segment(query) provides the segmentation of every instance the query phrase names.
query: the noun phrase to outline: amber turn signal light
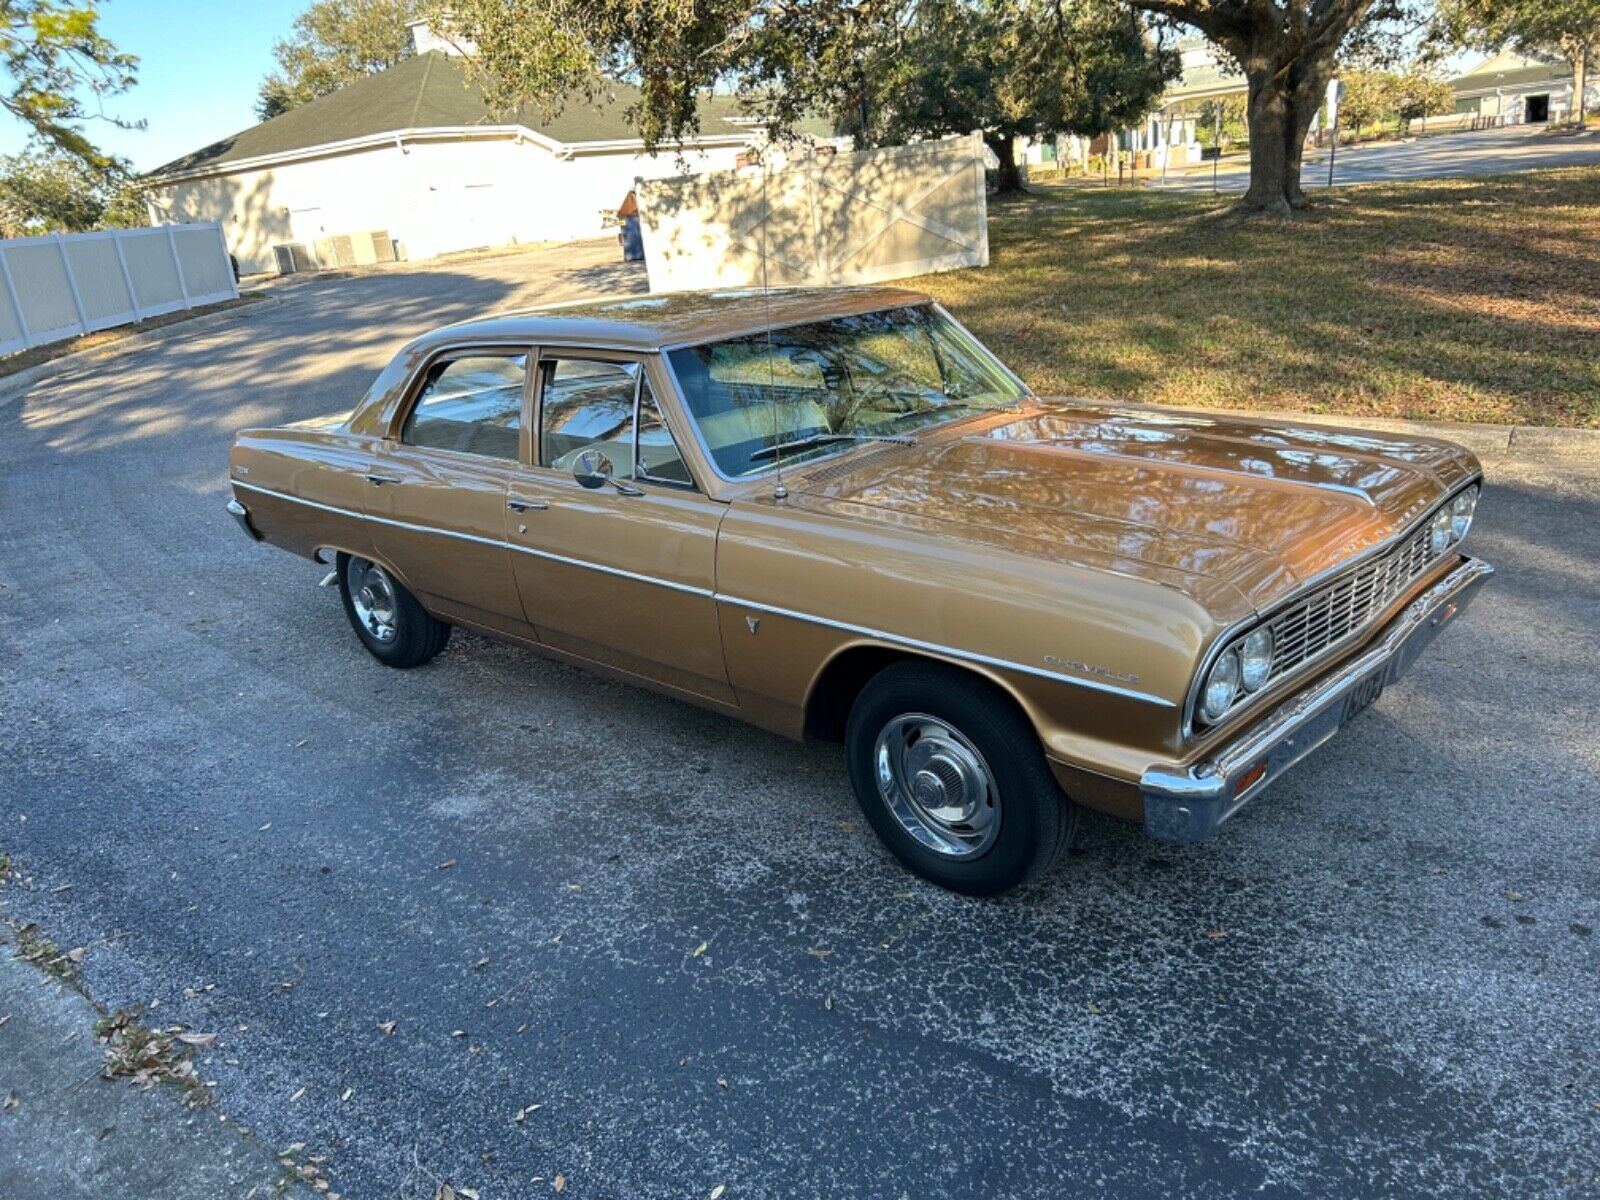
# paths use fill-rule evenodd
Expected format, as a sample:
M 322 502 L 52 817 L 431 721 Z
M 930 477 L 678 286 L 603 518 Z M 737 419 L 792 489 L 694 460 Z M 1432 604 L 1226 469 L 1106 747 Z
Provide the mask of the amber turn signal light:
M 1268 764 L 1266 759 L 1262 759 L 1249 768 L 1237 781 L 1234 788 L 1234 796 L 1240 796 L 1263 778 L 1267 772 Z

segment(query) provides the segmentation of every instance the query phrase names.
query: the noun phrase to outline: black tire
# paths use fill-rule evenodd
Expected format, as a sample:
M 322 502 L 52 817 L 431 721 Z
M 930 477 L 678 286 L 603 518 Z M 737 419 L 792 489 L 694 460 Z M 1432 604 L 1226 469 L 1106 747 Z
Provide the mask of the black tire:
M 441 652 L 448 643 L 452 627 L 428 614 L 411 593 L 378 564 L 340 552 L 335 560 L 340 593 L 346 615 L 362 644 L 379 661 L 394 668 L 410 668 L 424 664 Z M 378 623 L 392 629 L 391 635 L 384 638 L 364 621 L 359 613 L 357 596 L 363 585 L 357 578 L 370 570 L 374 571 L 391 593 L 384 599 L 393 601 L 382 610 L 391 619 Z
M 913 871 L 950 890 L 976 896 L 994 896 L 1037 878 L 1053 865 L 1072 841 L 1079 811 L 1060 790 L 1048 766 L 1035 731 L 1009 697 L 988 682 L 956 668 L 929 662 L 903 662 L 885 669 L 868 683 L 854 703 L 847 725 L 845 744 L 851 781 L 866 818 L 896 857 Z M 971 852 L 942 853 L 917 838 L 895 813 L 878 784 L 878 738 L 910 722 L 912 739 L 924 736 L 911 715 L 930 717 L 978 752 L 993 784 L 992 807 L 999 830 L 971 838 Z M 924 835 L 935 826 L 923 820 Z

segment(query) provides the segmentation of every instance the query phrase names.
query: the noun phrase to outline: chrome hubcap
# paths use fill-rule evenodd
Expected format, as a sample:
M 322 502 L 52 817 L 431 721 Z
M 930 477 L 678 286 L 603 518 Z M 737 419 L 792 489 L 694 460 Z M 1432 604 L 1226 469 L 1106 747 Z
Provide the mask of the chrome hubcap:
M 397 635 L 398 621 L 394 585 L 382 568 L 364 559 L 352 558 L 349 563 L 347 579 L 353 607 L 358 621 L 380 643 L 392 642 Z
M 998 786 L 986 762 L 970 741 L 947 723 L 925 714 L 907 714 L 890 721 L 877 736 L 874 755 L 877 784 L 884 802 L 903 828 L 922 845 L 952 859 L 972 857 L 987 849 L 999 832 L 1001 812 Z

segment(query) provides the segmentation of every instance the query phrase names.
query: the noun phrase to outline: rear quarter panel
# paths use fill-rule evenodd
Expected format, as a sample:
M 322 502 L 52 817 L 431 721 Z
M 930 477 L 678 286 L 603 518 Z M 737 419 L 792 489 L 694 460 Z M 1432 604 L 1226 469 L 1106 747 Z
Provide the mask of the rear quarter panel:
M 329 548 L 367 557 L 372 556 L 372 540 L 363 516 L 367 502 L 365 474 L 374 464 L 372 439 L 350 433 L 342 427 L 291 426 L 282 428 L 246 430 L 237 435 L 230 457 L 230 479 L 236 499 L 247 508 L 252 528 L 267 542 L 305 557 L 314 557 L 318 549 Z

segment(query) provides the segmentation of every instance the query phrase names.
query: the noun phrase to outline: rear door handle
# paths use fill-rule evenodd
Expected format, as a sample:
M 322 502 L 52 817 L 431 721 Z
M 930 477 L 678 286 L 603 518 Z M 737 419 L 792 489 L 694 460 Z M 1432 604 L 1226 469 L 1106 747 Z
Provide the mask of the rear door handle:
M 549 506 L 546 501 L 527 500 L 515 498 L 507 499 L 507 509 L 516 512 L 523 512 L 531 510 L 547 510 Z
M 364 477 L 371 484 L 375 486 L 385 484 L 399 484 L 403 482 L 402 478 L 397 477 L 368 473 Z

